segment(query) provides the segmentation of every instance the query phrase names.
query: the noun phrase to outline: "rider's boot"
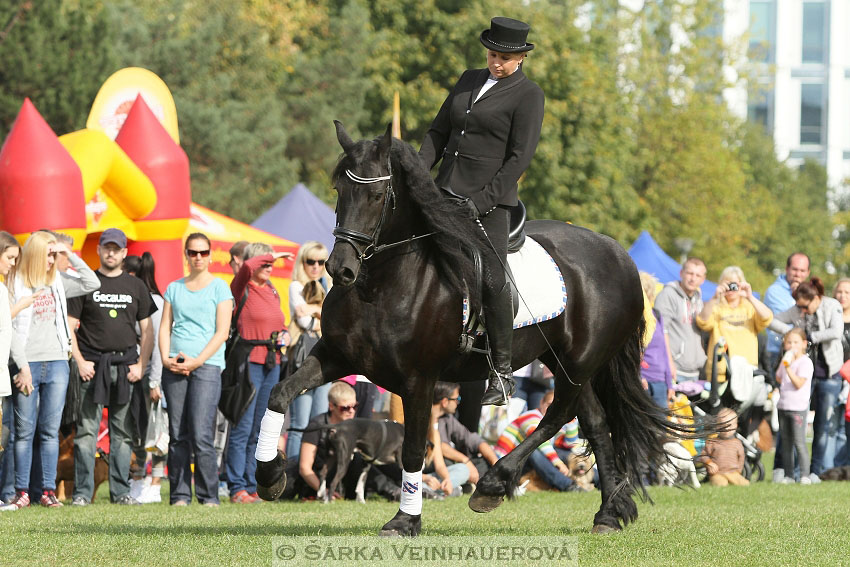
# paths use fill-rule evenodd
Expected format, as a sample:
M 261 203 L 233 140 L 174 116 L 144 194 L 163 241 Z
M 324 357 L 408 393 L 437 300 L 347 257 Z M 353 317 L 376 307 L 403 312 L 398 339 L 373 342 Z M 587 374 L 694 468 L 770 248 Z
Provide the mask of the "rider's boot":
M 489 405 L 502 406 L 507 404 L 511 396 L 515 393 L 516 385 L 512 377 L 511 356 L 513 329 L 513 309 L 509 284 L 506 282 L 502 290 L 490 305 L 485 305 L 485 314 L 486 330 L 488 335 L 493 366 L 488 375 L 489 383 L 481 401 L 482 405 Z

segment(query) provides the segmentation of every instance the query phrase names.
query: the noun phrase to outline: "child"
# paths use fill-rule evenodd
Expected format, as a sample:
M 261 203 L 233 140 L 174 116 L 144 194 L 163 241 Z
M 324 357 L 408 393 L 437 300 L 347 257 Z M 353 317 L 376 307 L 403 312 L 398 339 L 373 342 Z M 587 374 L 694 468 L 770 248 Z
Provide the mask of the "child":
M 737 425 L 737 415 L 732 409 L 724 408 L 717 415 L 718 422 L 726 427 L 715 439 L 707 440 L 701 459 L 706 465 L 710 484 L 714 486 L 726 486 L 730 484 L 740 486 L 749 486 L 749 481 L 741 475 L 745 456 L 743 445 L 736 437 Z
M 799 460 L 801 484 L 811 484 L 810 471 L 810 461 L 805 439 L 808 411 L 810 403 L 811 384 L 814 368 L 813 361 L 805 354 L 807 342 L 805 331 L 801 328 L 795 326 L 784 336 L 783 345 L 785 353 L 776 373 L 776 378 L 780 385 L 780 398 L 777 406 L 778 410 L 782 450 L 783 467 L 785 471 L 794 471 L 793 457 L 795 448 Z M 782 482 L 790 484 L 795 482 L 793 476 L 788 474 Z

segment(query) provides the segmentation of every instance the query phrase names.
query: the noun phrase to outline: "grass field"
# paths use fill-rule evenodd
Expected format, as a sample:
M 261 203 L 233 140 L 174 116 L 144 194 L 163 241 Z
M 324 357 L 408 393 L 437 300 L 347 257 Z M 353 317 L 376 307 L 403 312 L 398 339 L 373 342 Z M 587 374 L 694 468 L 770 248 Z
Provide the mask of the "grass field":
M 603 536 L 589 534 L 592 518 L 599 505 L 599 493 L 531 493 L 484 516 L 468 510 L 466 496 L 441 502 L 425 501 L 423 513 L 423 535 L 451 538 L 457 536 L 567 536 L 578 540 L 579 565 L 613 565 L 644 566 L 698 564 L 702 566 L 781 565 L 831 566 L 850 565 L 847 544 L 850 539 L 850 484 L 826 483 L 811 486 L 781 485 L 763 482 L 744 488 L 715 488 L 706 485 L 698 491 L 656 487 L 649 488 L 656 505 L 640 504 L 640 519 L 619 534 Z M 397 504 L 373 500 L 362 506 L 354 502 L 314 503 L 268 503 L 249 505 L 224 504 L 215 510 L 194 505 L 179 509 L 164 504 L 122 508 L 108 504 L 103 489 L 94 504 L 86 508 L 45 509 L 38 507 L 0 514 L 0 556 L 3 566 L 34 565 L 60 566 L 273 565 L 273 537 L 353 535 L 371 537 L 397 511 Z M 411 565 L 436 565 L 440 563 L 417 561 Z M 772 454 L 767 454 L 764 462 L 772 462 Z

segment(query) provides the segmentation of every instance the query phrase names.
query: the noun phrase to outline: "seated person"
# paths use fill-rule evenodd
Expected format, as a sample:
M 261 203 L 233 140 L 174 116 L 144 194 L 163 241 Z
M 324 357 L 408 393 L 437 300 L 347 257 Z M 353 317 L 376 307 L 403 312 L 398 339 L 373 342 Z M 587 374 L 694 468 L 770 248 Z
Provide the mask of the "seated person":
M 426 453 L 423 481 L 426 487 L 443 496 L 458 496 L 462 494 L 461 486 L 469 481 L 470 475 L 470 470 L 467 464 L 460 462 L 447 465 L 442 453 L 442 442 L 439 431 L 438 420 L 442 413 L 440 401 L 445 398 L 445 394 L 440 394 L 440 400 L 436 400 L 432 405 L 431 414 L 431 420 L 427 438 L 430 451 Z
M 354 388 L 344 382 L 338 381 L 333 383 L 328 393 L 329 411 L 317 416 L 310 421 L 302 436 L 299 457 L 287 463 L 287 482 L 280 499 L 303 498 L 314 498 L 321 484 L 318 473 L 331 456 L 328 440 L 329 429 L 317 429 L 322 426 L 336 424 L 354 417 L 357 405 Z M 372 466 L 365 486 L 391 500 L 400 497 L 400 470 L 396 482 L 380 472 L 378 466 Z M 365 464 L 357 452 L 353 461 L 349 467 L 341 484 L 346 497 L 354 498 L 354 489 Z M 330 466 L 327 475 L 328 483 L 333 476 L 335 466 Z
M 578 440 L 578 431 L 577 419 L 573 419 L 560 430 L 555 438 L 544 441 L 529 457 L 528 463 L 547 484 L 558 491 L 575 490 L 567 463 Z M 505 428 L 496 444 L 495 452 L 501 459 L 534 432 L 554 399 L 554 390 L 549 390 L 544 395 L 538 407 L 522 414 Z M 555 441 L 560 445 L 556 448 Z
M 745 455 L 743 444 L 736 436 L 737 426 L 737 415 L 732 409 L 724 408 L 717 415 L 718 422 L 725 425 L 724 431 L 716 438 L 707 440 L 702 455 L 697 459 L 706 464 L 710 484 L 717 486 L 726 486 L 730 484 L 740 486 L 746 486 L 751 483 L 741 474 L 744 465 Z
M 479 434 L 470 432 L 454 415 L 460 400 L 460 387 L 457 383 L 437 382 L 434 392 L 434 412 L 440 415 L 437 420 L 443 458 L 454 463 L 461 463 L 466 465 L 469 471 L 468 483 L 477 484 L 480 475 L 486 472 L 498 459 L 492 448 Z

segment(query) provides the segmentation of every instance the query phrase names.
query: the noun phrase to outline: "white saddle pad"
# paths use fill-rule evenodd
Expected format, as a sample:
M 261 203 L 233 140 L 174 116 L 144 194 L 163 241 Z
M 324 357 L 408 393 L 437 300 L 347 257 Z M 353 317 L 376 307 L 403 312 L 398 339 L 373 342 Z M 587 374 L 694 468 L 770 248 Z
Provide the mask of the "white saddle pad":
M 562 275 L 558 266 L 546 250 L 538 243 L 530 237 L 526 237 L 523 247 L 518 252 L 507 255 L 508 261 L 519 295 L 519 308 L 512 327 L 517 329 L 554 318 L 564 312 L 567 301 L 567 293 Z M 465 324 L 469 317 L 468 301 L 464 299 L 463 318 Z

